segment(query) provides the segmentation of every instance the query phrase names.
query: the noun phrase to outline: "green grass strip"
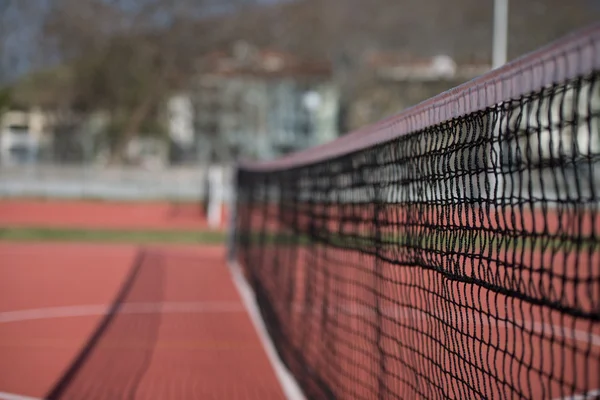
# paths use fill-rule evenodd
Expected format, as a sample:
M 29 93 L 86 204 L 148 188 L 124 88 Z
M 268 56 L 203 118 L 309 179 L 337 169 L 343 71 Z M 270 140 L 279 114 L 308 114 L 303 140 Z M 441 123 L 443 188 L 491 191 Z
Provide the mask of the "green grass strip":
M 226 232 L 206 231 L 164 231 L 142 230 L 104 230 L 82 229 L 42 228 L 18 227 L 2 227 L 0 230 L 0 241 L 16 241 L 20 242 L 37 241 L 88 242 L 124 243 L 147 244 L 153 243 L 184 244 L 220 244 L 225 242 L 226 238 Z
M 481 248 L 503 250 L 507 249 L 512 250 L 532 249 L 550 251 L 555 251 L 579 248 L 586 251 L 591 250 L 596 251 L 600 250 L 600 242 L 596 239 L 588 237 L 578 238 L 564 238 L 536 236 L 514 236 L 494 234 L 485 235 L 474 231 L 463 230 L 465 231 L 446 231 L 437 233 L 425 232 L 409 236 L 409 235 L 402 236 L 397 234 L 384 233 L 379 238 L 379 245 L 384 248 L 409 246 L 418 249 L 438 251 L 478 252 Z M 262 235 L 258 232 L 251 233 L 249 238 L 251 243 L 256 244 L 264 243 L 274 245 L 308 245 L 312 243 L 324 243 L 348 249 L 374 249 L 377 244 L 375 234 L 368 235 L 359 233 L 347 234 L 319 231 L 319 236 L 312 238 L 307 234 L 294 234 L 287 232 L 266 232 Z

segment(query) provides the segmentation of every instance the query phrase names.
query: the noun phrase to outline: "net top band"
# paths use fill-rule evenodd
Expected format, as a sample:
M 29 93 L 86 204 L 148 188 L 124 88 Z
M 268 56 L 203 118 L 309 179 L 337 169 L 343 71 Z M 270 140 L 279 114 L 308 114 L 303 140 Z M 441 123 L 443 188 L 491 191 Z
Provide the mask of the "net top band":
M 497 69 L 447 91 L 374 124 L 350 133 L 323 145 L 291 154 L 275 160 L 263 162 L 241 161 L 237 166 L 247 170 L 264 171 L 293 168 L 308 165 L 354 152 L 434 125 L 482 110 L 555 84 L 592 73 L 600 68 L 600 22 L 571 34 L 538 50 L 523 56 Z

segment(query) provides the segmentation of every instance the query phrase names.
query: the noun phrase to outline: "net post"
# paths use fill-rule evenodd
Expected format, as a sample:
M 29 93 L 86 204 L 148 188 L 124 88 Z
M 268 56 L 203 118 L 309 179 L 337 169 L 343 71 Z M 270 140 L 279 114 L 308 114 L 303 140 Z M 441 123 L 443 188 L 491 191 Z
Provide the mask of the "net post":
M 380 296 L 383 292 L 383 272 L 382 251 L 382 242 L 383 238 L 380 224 L 381 218 L 381 214 L 383 210 L 384 194 L 383 182 L 378 177 L 374 192 L 374 203 L 373 218 L 371 222 L 373 225 L 375 244 L 375 257 L 374 264 L 375 273 L 373 274 L 374 282 L 374 286 L 378 292 L 375 296 L 376 330 L 376 344 L 378 351 L 379 372 L 377 381 L 378 387 L 378 399 L 382 400 L 386 398 L 386 393 L 385 377 L 386 371 L 385 352 L 383 348 L 382 323 L 383 325 Z M 372 155 L 372 165 L 380 165 L 379 160 L 377 155 Z M 373 182 L 372 177 L 368 181 Z
M 236 261 L 236 238 L 237 232 L 236 228 L 237 212 L 237 192 L 239 172 L 239 164 L 235 163 L 232 168 L 230 180 L 228 180 L 230 184 L 229 189 L 228 207 L 227 248 L 227 257 L 230 262 Z
M 223 177 L 223 166 L 219 165 L 211 165 L 208 169 L 208 184 L 209 197 L 207 207 L 207 216 L 210 227 L 216 229 L 222 226 L 222 210 L 224 201 L 223 196 L 223 187 L 225 183 Z

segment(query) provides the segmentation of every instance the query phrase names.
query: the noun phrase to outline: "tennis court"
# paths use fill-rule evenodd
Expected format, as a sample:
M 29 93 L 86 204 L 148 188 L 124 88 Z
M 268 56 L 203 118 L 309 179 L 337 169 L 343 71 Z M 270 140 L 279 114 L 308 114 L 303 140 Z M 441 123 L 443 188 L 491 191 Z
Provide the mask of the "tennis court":
M 378 123 L 318 147 L 267 162 L 241 161 L 236 168 L 235 197 L 231 207 L 228 246 L 167 246 L 20 244 L 0 244 L 0 342 L 5 356 L 0 358 L 0 397 L 66 399 L 226 398 L 393 399 L 410 398 L 585 399 L 600 398 L 600 133 L 600 25 L 594 25 Z M 165 205 L 131 219 L 146 229 L 164 225 Z M 136 210 L 114 210 L 120 218 L 96 218 L 93 226 L 121 228 Z M 27 224 L 31 212 L 9 217 L 16 224 Z M 63 217 L 59 208 L 47 224 L 58 224 Z M 180 224 L 181 229 L 195 229 L 195 222 Z
M 0 250 L 0 399 L 116 399 L 120 398 L 209 399 L 235 398 L 282 399 L 283 393 L 224 263 L 224 248 L 218 246 L 158 247 L 141 249 L 128 245 L 2 243 Z

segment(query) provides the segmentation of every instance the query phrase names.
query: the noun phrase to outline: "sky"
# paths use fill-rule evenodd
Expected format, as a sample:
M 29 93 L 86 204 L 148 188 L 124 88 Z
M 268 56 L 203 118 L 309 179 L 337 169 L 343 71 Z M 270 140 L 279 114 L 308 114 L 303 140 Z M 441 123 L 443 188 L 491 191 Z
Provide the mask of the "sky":
M 0 26 L 3 26 L 7 32 L 1 32 L 4 47 L 0 60 L 0 83 L 12 80 L 25 73 L 35 64 L 40 57 L 36 52 L 36 42 L 39 37 L 41 24 L 48 7 L 49 0 L 21 0 L 21 4 L 18 0 L 0 0 L 0 6 L 4 3 L 9 5 L 6 7 L 0 7 Z M 26 19 L 24 13 L 25 7 L 23 6 L 26 2 L 28 9 L 32 11 Z M 27 22 L 31 17 L 31 23 Z

